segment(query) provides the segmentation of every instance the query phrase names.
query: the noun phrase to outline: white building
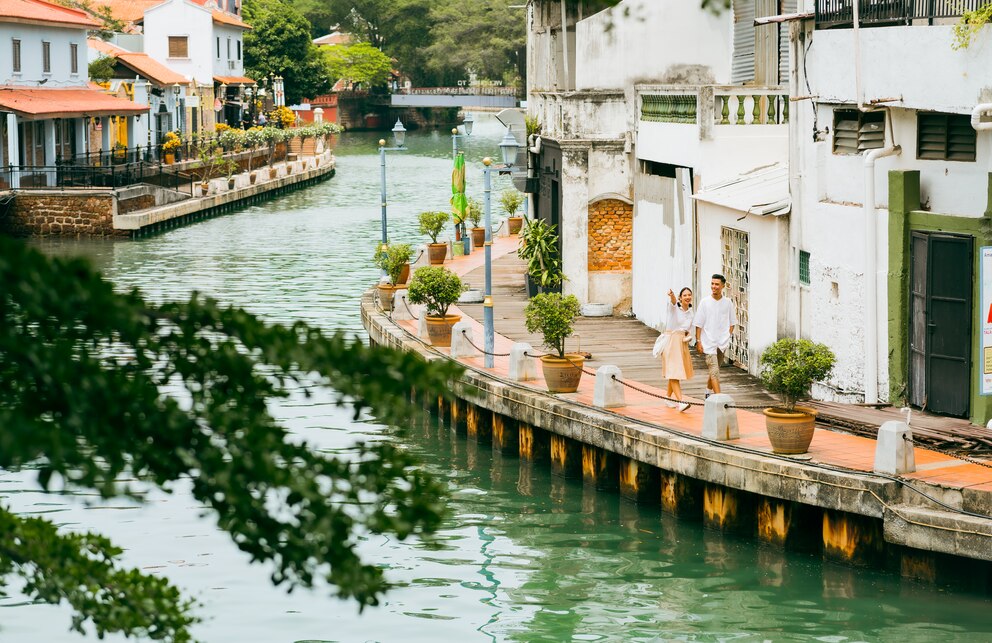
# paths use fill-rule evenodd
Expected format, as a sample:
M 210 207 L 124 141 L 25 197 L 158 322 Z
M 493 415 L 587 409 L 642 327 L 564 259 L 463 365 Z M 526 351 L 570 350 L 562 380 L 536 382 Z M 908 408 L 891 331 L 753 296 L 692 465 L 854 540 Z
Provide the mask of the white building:
M 879 0 L 862 0 L 856 30 L 850 1 L 803 0 L 803 18 L 792 23 L 800 55 L 795 66 L 796 83 L 805 99 L 795 103 L 792 175 L 793 237 L 802 251 L 801 335 L 829 344 L 840 357 L 834 376 L 818 394 L 842 400 L 903 403 L 984 423 L 992 416 L 987 385 L 991 350 L 983 342 L 991 292 L 983 294 L 982 282 L 990 276 L 982 267 L 980 247 L 989 243 L 991 140 L 988 106 L 992 99 L 992 28 L 981 29 L 967 48 L 955 49 L 952 27 L 962 10 L 975 8 L 983 2 L 890 3 Z
M 110 148 L 111 120 L 121 119 L 130 132 L 138 118 L 147 112 L 146 106 L 112 96 L 91 87 L 88 80 L 87 30 L 98 26 L 85 13 L 39 0 L 0 0 L 0 99 L 0 167 L 6 168 L 0 176 L 0 186 L 53 185 L 64 180 L 69 171 L 56 166 L 72 163 L 90 148 L 89 133 L 92 122 L 100 123 L 105 150 Z
M 776 0 L 739 0 L 717 16 L 686 0 L 625 0 L 615 7 L 587 16 L 570 11 L 568 2 L 531 2 L 528 72 L 530 111 L 543 125 L 537 169 L 536 215 L 560 226 L 567 290 L 582 300 L 612 304 L 617 312 L 630 309 L 643 322 L 654 327 L 663 323 L 666 292 L 689 285 L 699 298 L 708 294 L 709 274 L 724 273 L 741 320 L 731 354 L 738 363 L 756 370 L 756 353 L 777 338 L 787 313 L 778 292 L 788 267 L 787 226 L 778 216 L 787 213 L 788 91 L 783 82 L 788 72 L 788 30 L 776 24 L 755 28 L 754 16 L 776 15 L 796 3 Z

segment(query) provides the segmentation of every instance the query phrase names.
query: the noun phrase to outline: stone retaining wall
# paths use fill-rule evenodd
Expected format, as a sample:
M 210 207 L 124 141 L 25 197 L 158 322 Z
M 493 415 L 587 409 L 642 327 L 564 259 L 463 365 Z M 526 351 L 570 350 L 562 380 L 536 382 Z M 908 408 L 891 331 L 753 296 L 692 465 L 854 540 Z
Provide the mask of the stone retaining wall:
M 69 191 L 47 190 L 18 192 L 6 215 L 0 218 L 0 232 L 18 236 L 32 235 L 49 236 L 66 235 L 111 236 L 116 234 L 113 225 L 113 218 L 117 213 L 116 200 L 111 190 L 75 190 Z

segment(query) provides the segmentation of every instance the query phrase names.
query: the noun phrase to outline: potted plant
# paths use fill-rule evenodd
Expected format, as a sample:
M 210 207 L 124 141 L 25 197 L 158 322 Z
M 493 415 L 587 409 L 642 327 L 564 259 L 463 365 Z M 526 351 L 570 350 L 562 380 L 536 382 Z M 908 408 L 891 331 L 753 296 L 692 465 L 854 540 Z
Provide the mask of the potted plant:
M 126 152 L 127 148 L 123 143 L 118 141 L 113 144 L 113 163 L 118 164 L 125 162 L 126 158 Z
M 565 341 L 573 332 L 573 323 L 580 310 L 580 303 L 574 295 L 563 296 L 559 293 L 541 293 L 531 299 L 525 309 L 525 324 L 529 333 L 542 333 L 544 346 L 553 354 L 540 357 L 546 383 L 551 393 L 576 392 L 582 374 L 583 356 L 576 354 L 565 354 Z
M 765 408 L 766 425 L 773 452 L 783 454 L 805 454 L 813 437 L 816 413 L 814 409 L 796 405 L 799 400 L 808 398 L 812 383 L 826 378 L 832 372 L 836 359 L 834 354 L 826 345 L 803 339 L 798 340 L 786 338 L 774 343 L 764 350 L 760 359 L 762 369 L 761 378 L 769 390 L 782 396 L 783 403 L 781 407 Z
M 412 255 L 412 248 L 409 244 L 377 245 L 373 258 L 373 263 L 387 274 L 388 282 L 378 284 L 380 304 L 384 311 L 391 311 L 393 307 L 393 296 L 396 290 L 404 288 L 409 275 L 409 261 Z
M 226 166 L 227 161 L 223 156 L 222 150 L 218 147 L 213 147 L 205 146 L 199 149 L 198 161 L 195 167 L 200 171 L 200 181 L 201 192 L 204 197 L 209 193 L 209 183 L 210 179 L 221 174 Z
M 174 132 L 170 131 L 165 134 L 162 146 L 162 151 L 165 163 L 170 164 L 174 163 L 176 151 L 180 148 L 182 143 L 180 137 Z
M 449 217 L 449 213 L 442 211 L 425 211 L 418 214 L 419 228 L 420 233 L 429 236 L 432 242 L 428 246 L 428 254 L 430 265 L 439 265 L 443 264 L 447 251 L 447 244 L 442 243 L 438 243 L 437 239 Z
M 508 189 L 503 192 L 500 197 L 500 203 L 502 208 L 507 215 L 508 227 L 508 232 L 512 235 L 520 232 L 524 220 L 522 216 L 517 216 L 516 213 L 523 201 L 523 195 L 518 191 L 514 189 Z
M 240 168 L 239 164 L 232 159 L 224 159 L 222 168 L 227 179 L 228 189 L 232 191 L 235 187 L 235 183 L 234 174 L 237 173 Z
M 416 269 L 408 286 L 408 298 L 410 302 L 425 305 L 427 330 L 431 343 L 436 346 L 451 346 L 451 327 L 462 318 L 458 315 L 448 315 L 447 311 L 452 304 L 456 303 L 465 286 L 457 275 L 442 266 L 429 266 Z
M 483 248 L 485 241 L 485 228 L 479 226 L 483 216 L 482 205 L 475 199 L 471 198 L 467 200 L 466 217 L 467 221 L 471 223 L 471 233 L 473 249 L 479 249 Z
M 550 225 L 539 219 L 528 222 L 520 234 L 520 246 L 518 250 L 518 256 L 527 262 L 527 279 L 528 293 L 531 298 L 537 294 L 538 288 L 550 291 L 560 287 L 564 277 L 562 271 L 561 259 L 558 252 L 558 239 L 555 225 Z

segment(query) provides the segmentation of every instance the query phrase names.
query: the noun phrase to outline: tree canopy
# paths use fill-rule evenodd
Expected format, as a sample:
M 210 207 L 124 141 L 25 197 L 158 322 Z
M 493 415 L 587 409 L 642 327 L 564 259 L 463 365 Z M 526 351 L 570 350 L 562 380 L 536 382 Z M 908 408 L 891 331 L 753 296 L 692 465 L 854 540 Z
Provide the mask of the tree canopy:
M 259 81 L 273 74 L 284 77 L 286 104 L 295 104 L 305 97 L 312 97 L 328 92 L 331 85 L 326 65 L 319 51 L 312 41 L 310 23 L 293 5 L 282 0 L 246 0 L 243 7 L 243 17 L 253 28 L 244 35 L 245 66 L 247 75 Z
M 35 469 L 42 488 L 93 489 L 105 497 L 140 496 L 120 480 L 135 478 L 167 490 L 174 480 L 189 479 L 193 494 L 213 515 L 239 548 L 272 568 L 272 582 L 290 587 L 329 586 L 335 595 L 374 605 L 387 587 L 380 568 L 361 559 L 355 550 L 360 534 L 389 534 L 400 538 L 433 532 L 442 518 L 442 486 L 422 471 L 402 449 L 388 441 L 359 446 L 349 458 L 317 453 L 291 435 L 270 416 L 266 405 L 299 387 L 327 386 L 336 391 L 338 404 L 352 406 L 356 415 L 369 410 L 386 423 L 402 425 L 417 413 L 410 401 L 411 381 L 425 394 L 449 396 L 460 370 L 449 363 L 427 363 L 414 354 L 373 347 L 340 333 L 327 335 L 304 324 L 268 325 L 246 312 L 195 294 L 185 303 L 151 303 L 135 291 L 119 294 L 81 259 L 51 259 L 17 241 L 0 236 L 0 467 L 10 470 Z M 73 629 L 149 637 L 155 640 L 188 641 L 196 610 L 166 579 L 120 566 L 121 550 L 101 535 L 60 530 L 45 518 L 17 516 L 0 503 L 0 585 L 12 574 L 24 578 L 24 593 L 44 603 L 68 602 L 74 610 Z
M 392 62 L 388 56 L 367 42 L 359 42 L 351 45 L 340 45 L 323 49 L 322 53 L 328 66 L 329 74 L 333 82 L 343 79 L 353 84 L 362 84 L 368 87 L 373 87 L 384 84 L 389 78 L 392 70 Z

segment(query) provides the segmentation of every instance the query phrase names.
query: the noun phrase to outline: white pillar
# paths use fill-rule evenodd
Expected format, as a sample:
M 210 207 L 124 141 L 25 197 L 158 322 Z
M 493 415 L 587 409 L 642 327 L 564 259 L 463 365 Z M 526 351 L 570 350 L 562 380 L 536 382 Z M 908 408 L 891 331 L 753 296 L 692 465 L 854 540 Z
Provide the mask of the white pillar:
M 18 148 L 19 148 L 19 132 L 17 122 L 17 118 L 12 112 L 6 115 L 7 121 L 7 150 L 6 148 L 7 164 L 12 168 L 11 183 L 11 188 L 19 188 L 19 175 L 17 171 L 20 163 Z
M 736 410 L 732 396 L 725 394 L 712 394 L 705 400 L 702 436 L 708 439 L 722 441 L 738 439 L 739 433 Z
M 607 408 L 613 408 L 625 406 L 625 398 L 624 389 L 621 382 L 622 374 L 620 367 L 610 365 L 599 366 L 596 372 L 593 403 L 596 407 Z
M 911 429 L 905 422 L 895 421 L 888 421 L 881 426 L 878 432 L 873 470 L 876 472 L 896 475 L 915 472 L 915 456 Z
M 451 358 L 468 357 L 475 357 L 481 353 L 471 345 L 474 341 L 473 330 L 471 322 L 461 321 L 453 325 L 452 330 L 452 338 L 450 354 Z
M 530 356 L 533 352 L 531 345 L 525 342 L 517 342 L 512 345 L 510 352 L 509 373 L 509 379 L 515 381 L 527 381 L 536 379 L 537 375 L 537 370 L 535 358 Z
M 84 155 L 88 152 L 87 145 L 87 135 L 89 123 L 89 118 L 79 118 L 74 119 L 75 127 L 75 136 L 74 138 L 75 152 L 77 156 Z
M 111 121 L 109 116 L 104 116 L 100 118 L 101 128 L 101 151 L 106 157 L 106 163 L 111 164 L 110 155 L 112 154 L 111 141 Z

